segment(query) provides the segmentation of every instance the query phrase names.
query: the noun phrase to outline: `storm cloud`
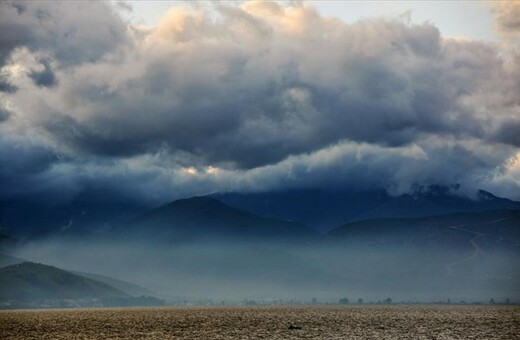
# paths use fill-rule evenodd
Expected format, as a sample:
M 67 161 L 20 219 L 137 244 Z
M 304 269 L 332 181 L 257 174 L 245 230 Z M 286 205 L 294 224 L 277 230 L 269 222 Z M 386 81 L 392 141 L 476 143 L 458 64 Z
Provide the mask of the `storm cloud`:
M 119 45 L 126 41 L 126 26 L 110 6 L 101 2 L 79 2 L 75 3 L 67 2 L 60 3 L 52 2 L 39 2 L 8 1 L 0 3 L 0 31 L 4 32 L 0 36 L 0 59 L 5 60 L 16 47 L 24 46 L 33 51 L 46 51 L 52 54 L 63 66 L 74 65 L 86 62 L 94 62 Z
M 405 192 L 416 185 L 459 184 L 468 192 L 482 188 L 520 200 L 519 150 L 520 120 L 520 54 L 516 48 L 504 48 L 501 44 L 444 37 L 432 23 L 412 24 L 389 18 L 372 18 L 348 24 L 336 18 L 321 16 L 311 5 L 249 2 L 234 6 L 218 4 L 209 9 L 173 6 L 154 27 L 143 27 L 121 19 L 121 7 L 99 2 L 3 2 L 0 6 L 0 137 L 0 196 L 49 193 L 67 200 L 86 191 L 98 192 L 101 187 L 122 197 L 133 197 L 158 202 L 176 197 L 226 190 L 244 191 L 304 187 L 384 188 L 392 192 Z M 497 14 L 497 29 L 515 31 L 515 26 L 503 15 Z

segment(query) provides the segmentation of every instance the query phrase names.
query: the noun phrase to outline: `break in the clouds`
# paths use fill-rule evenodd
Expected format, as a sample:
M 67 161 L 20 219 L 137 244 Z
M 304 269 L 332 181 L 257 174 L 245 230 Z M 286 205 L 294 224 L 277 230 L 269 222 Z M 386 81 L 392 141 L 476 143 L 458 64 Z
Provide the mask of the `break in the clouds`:
M 0 7 L 0 196 L 51 194 L 58 199 L 71 199 L 86 192 L 109 192 L 114 195 L 155 201 L 221 190 L 267 190 L 295 187 L 321 187 L 382 188 L 401 193 L 417 185 L 460 184 L 469 192 L 480 187 L 513 198 L 520 198 L 520 53 L 512 34 L 519 32 L 515 4 L 506 2 L 494 7 L 497 34 L 508 33 L 504 44 L 443 37 L 432 23 L 412 24 L 389 18 L 366 19 L 350 24 L 335 18 L 321 16 L 313 7 L 303 3 L 246 2 L 240 5 L 214 4 L 211 9 L 173 6 L 154 27 L 143 27 L 124 20 L 119 12 L 130 8 L 102 2 L 1 2 Z

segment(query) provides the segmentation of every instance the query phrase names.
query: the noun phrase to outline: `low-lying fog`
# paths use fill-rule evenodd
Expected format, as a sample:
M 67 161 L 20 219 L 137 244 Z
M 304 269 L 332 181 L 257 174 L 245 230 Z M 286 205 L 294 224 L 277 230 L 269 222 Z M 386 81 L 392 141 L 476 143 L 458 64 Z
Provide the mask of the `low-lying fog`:
M 170 303 L 211 299 L 215 301 L 238 302 L 248 299 L 266 302 L 279 300 L 301 302 L 311 301 L 314 297 L 319 302 L 338 302 L 339 298 L 346 297 L 352 302 L 357 302 L 360 297 L 366 302 L 382 301 L 389 297 L 395 302 L 423 302 L 446 301 L 487 302 L 492 298 L 499 303 L 507 298 L 520 303 L 520 254 L 514 250 L 493 250 L 483 251 L 469 247 L 456 251 L 445 248 L 425 247 L 397 247 L 363 246 L 349 247 L 324 241 L 311 245 L 306 244 L 294 245 L 275 243 L 225 242 L 207 242 L 195 244 L 175 244 L 169 245 L 156 243 L 91 241 L 87 242 L 61 240 L 56 239 L 29 243 L 14 250 L 13 255 L 32 261 L 53 265 L 63 269 L 100 274 L 138 284 L 155 292 Z

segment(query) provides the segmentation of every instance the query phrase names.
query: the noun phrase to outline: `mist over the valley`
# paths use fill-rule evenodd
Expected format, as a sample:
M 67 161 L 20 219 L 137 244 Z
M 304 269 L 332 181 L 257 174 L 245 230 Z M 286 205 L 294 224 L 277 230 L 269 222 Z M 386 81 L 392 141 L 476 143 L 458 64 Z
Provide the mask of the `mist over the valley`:
M 333 245 L 296 245 L 235 243 L 231 244 L 217 243 L 174 245 L 139 244 L 66 242 L 49 240 L 27 245 L 16 251 L 15 255 L 32 261 L 50 264 L 66 269 L 106 275 L 134 283 L 147 288 L 175 303 L 202 301 L 208 299 L 238 303 L 247 299 L 254 299 L 265 302 L 275 302 L 281 298 L 285 301 L 310 302 L 316 297 L 318 301 L 337 303 L 339 298 L 348 297 L 352 303 L 361 298 L 366 302 L 376 302 L 391 297 L 394 302 L 430 302 L 445 301 L 488 302 L 492 297 L 496 301 L 519 300 L 520 275 L 518 269 L 520 258 L 518 251 L 491 251 L 479 258 L 472 258 L 474 250 L 469 247 L 462 250 L 448 250 L 441 248 L 391 248 L 361 247 L 349 248 Z
M 491 298 L 498 303 L 520 301 L 520 254 L 518 246 L 518 214 L 513 209 L 481 213 L 474 218 L 472 214 L 444 215 L 440 218 L 372 220 L 351 223 L 327 233 L 309 232 L 305 237 L 283 236 L 276 234 L 251 236 L 252 228 L 245 234 L 236 233 L 234 237 L 218 235 L 223 223 L 191 224 L 192 234 L 178 233 L 174 224 L 161 234 L 157 233 L 162 227 L 154 216 L 154 225 L 140 224 L 138 234 L 127 225 L 97 234 L 57 234 L 23 242 L 10 252 L 17 257 L 58 267 L 65 270 L 99 274 L 133 283 L 146 288 L 170 304 L 199 303 L 226 303 L 237 304 L 254 301 L 258 303 L 338 303 L 339 299 L 346 297 L 352 302 L 376 303 L 391 298 L 393 302 L 489 302 Z M 213 229 L 216 233 L 209 237 L 207 232 L 197 234 L 196 228 Z M 466 220 L 468 230 L 450 223 Z M 178 204 L 171 209 L 179 217 Z M 245 220 L 244 227 L 253 225 Z M 486 217 L 492 224 L 486 224 Z

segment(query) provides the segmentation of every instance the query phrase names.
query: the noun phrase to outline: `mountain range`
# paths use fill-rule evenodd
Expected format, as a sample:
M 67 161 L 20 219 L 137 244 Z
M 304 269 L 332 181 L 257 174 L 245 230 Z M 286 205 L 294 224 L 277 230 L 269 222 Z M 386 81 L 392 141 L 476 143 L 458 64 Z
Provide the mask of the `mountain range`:
M 33 232 L 22 234 L 29 239 L 53 238 L 58 237 L 70 239 L 110 239 L 178 243 L 223 240 L 295 242 L 313 242 L 322 238 L 323 232 L 328 238 L 352 235 L 355 231 L 360 235 L 370 233 L 376 240 L 378 235 L 409 233 L 411 229 L 416 233 L 427 233 L 460 225 L 477 230 L 492 228 L 502 224 L 478 225 L 481 218 L 492 216 L 499 220 L 503 214 L 511 214 L 502 221 L 509 221 L 508 240 L 517 236 L 514 232 L 520 225 L 513 212 L 520 209 L 520 203 L 496 196 L 480 190 L 474 198 L 452 194 L 446 189 L 434 187 L 429 190 L 398 196 L 392 196 L 380 191 L 358 193 L 337 191 L 303 190 L 283 192 L 241 194 L 235 193 L 216 194 L 177 200 L 146 212 L 134 211 L 137 216 L 117 223 L 109 227 L 105 225 L 85 227 L 71 225 L 65 228 L 59 225 L 40 229 L 29 223 L 22 230 Z M 18 230 L 4 227 L 0 239 L 4 244 L 11 243 L 14 237 L 19 237 Z M 455 237 L 456 232 L 453 228 L 449 231 Z M 78 210 L 73 209 L 72 214 Z
M 479 190 L 474 197 L 468 197 L 446 187 L 432 186 L 401 195 L 390 195 L 385 190 L 365 191 L 361 192 L 351 191 L 318 190 L 314 189 L 259 193 L 220 193 L 211 195 L 227 205 L 263 216 L 300 222 L 322 232 L 326 232 L 348 222 L 371 219 L 392 218 L 410 218 L 431 216 L 461 212 L 473 212 L 504 209 L 520 209 L 520 202 L 498 197 L 486 191 Z
M 380 247 L 392 245 L 411 246 L 415 245 L 421 247 L 432 245 L 439 247 L 464 249 L 464 247 L 473 246 L 484 247 L 488 249 L 520 249 L 520 210 L 492 210 L 488 211 L 458 213 L 418 218 L 393 218 L 364 220 L 345 224 L 333 230 L 326 235 L 329 240 L 341 241 L 353 244 L 368 244 Z
M 94 230 L 99 231 L 109 229 L 134 217 L 150 209 L 150 207 L 132 203 L 95 202 L 78 199 L 70 202 L 57 203 L 48 201 L 0 200 L 0 242 L 2 234 L 10 234 L 22 239 L 28 237 L 32 238 L 41 236 L 61 230 L 80 234 L 85 231 L 90 232 Z
M 57 251 L 51 263 L 75 263 L 86 272 L 91 270 L 80 265 L 87 260 L 105 266 L 99 272 L 115 271 L 130 281 L 136 281 L 181 301 L 184 296 L 201 297 L 211 293 L 222 296 L 245 295 L 252 291 L 263 294 L 309 294 L 316 291 L 325 294 L 336 294 L 347 288 L 365 294 L 380 291 L 402 293 L 419 287 L 424 297 L 439 296 L 447 292 L 460 294 L 473 286 L 472 297 L 500 290 L 502 296 L 520 296 L 516 288 L 520 278 L 516 272 L 520 243 L 520 203 L 497 197 L 482 190 L 472 199 L 440 190 L 397 196 L 391 196 L 381 192 L 350 193 L 309 190 L 279 193 L 251 194 L 216 194 L 177 200 L 148 211 L 134 210 L 134 217 L 100 228 L 75 226 L 48 228 L 42 233 L 15 235 L 21 241 L 8 249 L 26 249 L 32 260 L 41 261 L 37 254 L 46 257 Z M 0 266 L 17 265 L 1 272 L 3 287 L 10 287 L 4 293 L 4 299 L 25 296 L 25 290 L 36 292 L 31 301 L 41 305 L 62 303 L 71 297 L 76 305 L 119 305 L 156 303 L 148 300 L 129 300 L 129 296 L 150 295 L 147 289 L 122 281 L 104 276 L 79 272 L 60 273 L 58 268 L 35 265 L 19 265 L 20 258 L 0 256 Z M 57 295 L 56 281 L 69 287 L 62 292 L 77 292 L 69 295 Z M 4 239 L 12 240 L 11 229 L 3 228 Z M 331 228 L 327 225 L 341 221 Z M 81 301 L 73 298 L 84 297 Z

